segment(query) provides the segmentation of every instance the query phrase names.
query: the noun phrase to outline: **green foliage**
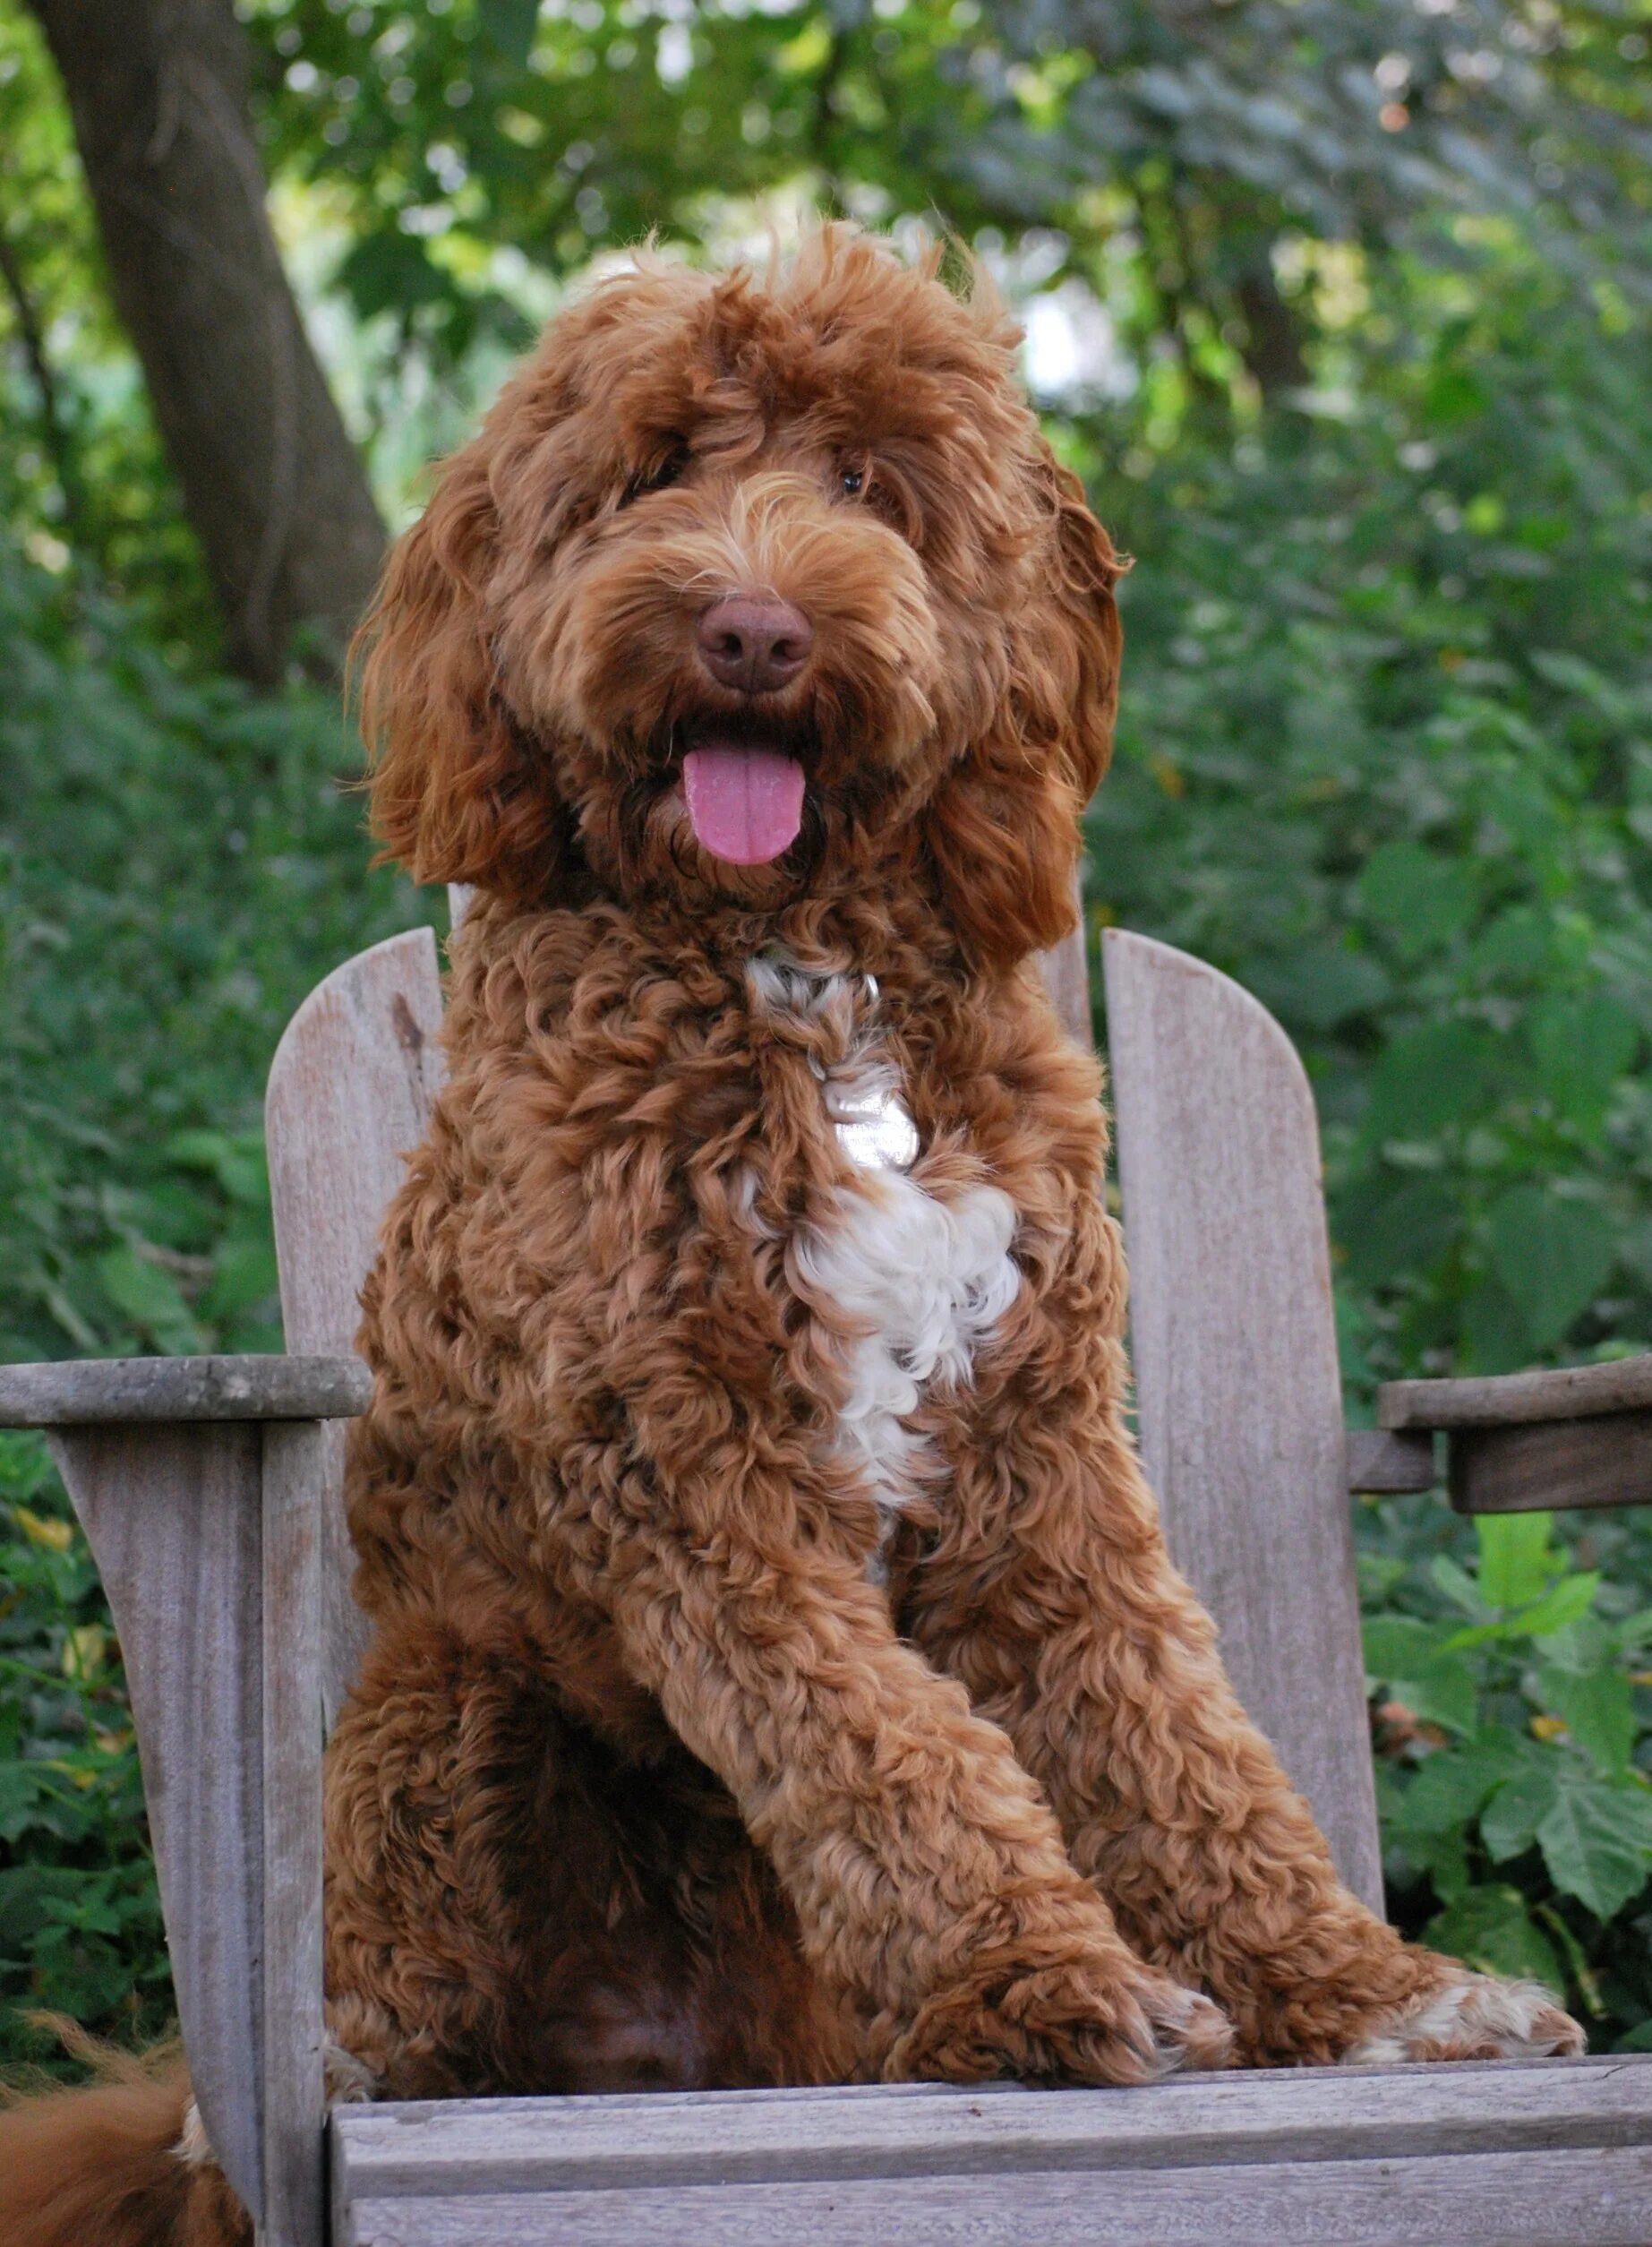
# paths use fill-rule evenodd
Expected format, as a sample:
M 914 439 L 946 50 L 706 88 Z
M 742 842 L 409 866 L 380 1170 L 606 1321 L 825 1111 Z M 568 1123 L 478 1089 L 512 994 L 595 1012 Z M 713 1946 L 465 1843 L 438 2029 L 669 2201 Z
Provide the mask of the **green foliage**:
M 1652 210 L 1652 88 L 1644 0 L 1604 12 L 1574 0 L 1468 0 L 1425 10 L 1406 0 L 1237 0 L 1218 9 L 1168 11 L 1148 0 L 584 0 L 553 7 L 522 0 L 242 0 L 278 221 L 304 284 L 332 292 L 321 337 L 392 503 L 411 450 L 441 443 L 566 281 L 599 253 L 657 230 L 695 246 L 752 240 L 757 197 L 846 210 L 882 224 L 937 217 L 1025 283 L 1074 283 L 1102 305 L 1126 350 L 1111 379 L 1140 383 L 1149 422 L 1199 407 L 1218 416 L 1302 388 L 1359 277 L 1340 252 L 1410 246 L 1451 269 L 1479 265 L 1488 218 L 1512 227 L 1573 284 L 1645 303 Z M 35 379 L 16 344 L 0 358 L 0 407 L 29 437 L 0 467 L 3 511 L 156 603 L 178 648 L 215 644 L 202 579 L 112 319 L 61 101 L 24 0 L 0 0 L 0 136 L 9 160 L 0 231 L 35 309 L 61 395 L 64 443 L 55 464 Z M 1471 411 L 1472 379 L 1437 367 L 1438 413 Z
M 6 693 L 0 706 L 0 794 L 8 819 L 0 854 L 0 1359 L 281 1347 L 260 1121 L 261 1085 L 277 1035 L 299 998 L 347 953 L 416 919 L 422 901 L 395 877 L 366 874 L 359 804 L 336 785 L 353 760 L 336 708 L 315 695 L 259 703 L 232 682 L 182 680 L 125 616 L 101 600 L 66 605 L 52 580 L 0 549 L 0 645 L 7 649 Z M 163 2025 L 171 1999 L 119 1657 L 90 1557 L 38 1439 L 0 1436 L 0 2054 L 39 2055 L 23 2016 L 41 2006 L 138 2038 Z
M 360 802 L 338 785 L 358 760 L 331 699 L 300 692 L 261 703 L 224 679 L 182 680 L 113 608 L 83 606 L 73 621 L 47 579 L 0 554 L 0 640 L 11 652 L 0 728 L 0 793 L 8 819 L 0 872 L 0 1357 L 279 1347 L 261 1129 L 261 1087 L 277 1035 L 306 989 L 349 951 L 416 918 L 415 895 L 389 872 L 367 876 Z
M 0 517 L 39 565 L 70 582 L 87 570 L 164 626 L 171 653 L 216 648 L 218 630 L 201 563 L 147 412 L 140 373 L 108 301 L 92 213 L 76 159 L 67 112 L 37 27 L 15 0 L 0 0 L 0 146 L 5 152 L 4 192 L 0 193 L 0 267 L 7 279 L 0 315 Z M 39 335 L 52 393 L 47 399 L 22 342 L 18 294 Z
M 90 1558 L 55 1483 L 40 1441 L 0 1434 L 0 2001 L 7 2008 L 0 2049 L 28 2049 L 29 2040 L 13 2006 L 41 2007 L 141 2037 L 164 2029 L 170 2009 L 169 1975 L 145 1832 L 141 1775 L 120 1667 Z
M 1652 1961 L 1647 1957 L 1645 1893 L 1652 1870 L 1652 1673 L 1644 1669 L 1652 1610 L 1629 1611 L 1630 1585 L 1578 1567 L 1553 1541 L 1548 1514 L 1481 1518 L 1476 1569 L 1390 1521 L 1361 1559 L 1366 1591 L 1365 1664 L 1378 1698 L 1379 1792 L 1391 1900 L 1422 1936 L 1491 1971 L 1531 1973 L 1570 1995 L 1590 2020 L 1597 2044 L 1635 2035 L 1652 2011 Z
M 1645 1346 L 1652 1338 L 1652 1102 L 1643 1065 L 1652 1009 L 1652 891 L 1646 845 L 1652 761 L 1652 450 L 1645 442 L 1646 357 L 1512 254 L 1474 288 L 1388 275 L 1357 331 L 1362 385 L 1357 408 L 1303 431 L 1279 419 L 1232 448 L 1131 452 L 1103 422 L 1074 426 L 1069 449 L 1097 469 L 1101 508 L 1142 562 L 1126 587 L 1126 685 L 1117 766 L 1091 818 L 1095 911 L 1177 942 L 1227 968 L 1277 1011 L 1305 1052 L 1322 1111 L 1348 1373 L 1357 1393 L 1404 1370 L 1507 1370 L 1553 1351 Z M 1473 409 L 1442 413 L 1441 382 L 1471 368 Z
M 268 56 L 263 101 L 277 161 L 345 201 L 354 243 L 340 275 L 364 316 L 398 309 L 401 331 L 454 358 L 503 321 L 497 245 L 552 276 L 581 269 L 595 243 L 632 241 L 654 227 L 694 241 L 717 230 L 748 197 L 803 181 L 812 199 L 882 220 L 937 208 L 967 236 L 989 227 L 1007 242 L 1037 229 L 1036 257 L 1088 279 L 1125 314 L 1135 342 L 1170 339 L 1198 380 L 1224 382 L 1241 351 L 1265 359 L 1280 307 L 1271 297 L 1270 252 L 1280 236 L 1385 243 L 1425 210 L 1511 213 L 1575 270 L 1608 270 L 1604 244 L 1645 237 L 1644 167 L 1652 144 L 1641 34 L 1581 5 L 1529 11 L 1485 0 L 1425 13 L 1404 0 L 1257 0 L 1173 17 L 1147 0 L 1023 0 L 986 10 L 968 0 L 787 0 L 658 10 L 628 0 L 535 10 L 530 0 L 459 0 L 441 7 L 256 0 L 247 13 Z

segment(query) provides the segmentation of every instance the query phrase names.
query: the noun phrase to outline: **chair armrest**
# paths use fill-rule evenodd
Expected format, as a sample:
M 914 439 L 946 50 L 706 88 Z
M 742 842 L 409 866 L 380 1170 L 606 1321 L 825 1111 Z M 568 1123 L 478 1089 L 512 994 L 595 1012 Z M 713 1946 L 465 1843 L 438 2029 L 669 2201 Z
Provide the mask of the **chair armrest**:
M 368 1368 L 356 1359 L 312 1356 L 248 1355 L 67 1361 L 0 1367 L 0 1428 L 62 1428 L 116 1423 L 193 1423 L 241 1420 L 288 1422 L 352 1418 L 364 1410 L 372 1390 Z
M 1348 1429 L 1346 1434 L 1347 1483 L 1349 1492 L 1367 1495 L 1416 1493 L 1432 1489 L 1440 1479 L 1430 1431 L 1394 1433 L 1384 1429 Z
M 270 2247 L 321 2239 L 324 2109 L 321 1942 L 322 1553 L 330 1493 L 328 1422 L 360 1413 L 372 1392 L 367 1368 L 355 1358 L 267 1356 L 87 1361 L 0 1368 L 0 1426 L 43 1428 L 99 1568 L 119 1638 L 137 1736 L 176 1998 L 196 2100 L 214 2153 Z
M 1652 1408 L 1652 1353 L 1586 1366 L 1495 1377 L 1395 1382 L 1382 1385 L 1376 1394 L 1379 1428 L 1392 1431 L 1494 1428 L 1589 1418 L 1621 1411 Z
M 1381 1428 L 1397 1436 L 1439 1430 L 1447 1432 L 1451 1500 L 1459 1512 L 1477 1513 L 1652 1505 L 1652 1354 L 1587 1366 L 1477 1378 L 1408 1381 L 1383 1385 L 1377 1393 L 1377 1417 Z

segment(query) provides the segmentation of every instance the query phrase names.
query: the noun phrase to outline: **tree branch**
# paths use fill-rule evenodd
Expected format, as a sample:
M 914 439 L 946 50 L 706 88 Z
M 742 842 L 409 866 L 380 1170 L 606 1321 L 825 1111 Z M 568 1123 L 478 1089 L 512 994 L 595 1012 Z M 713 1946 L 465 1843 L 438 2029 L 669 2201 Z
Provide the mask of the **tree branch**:
M 14 246 L 0 230 L 0 277 L 11 303 L 20 339 L 39 397 L 43 437 L 63 501 L 64 523 L 73 536 L 83 519 L 83 496 L 72 441 L 61 408 L 56 377 L 47 352 L 41 322 Z

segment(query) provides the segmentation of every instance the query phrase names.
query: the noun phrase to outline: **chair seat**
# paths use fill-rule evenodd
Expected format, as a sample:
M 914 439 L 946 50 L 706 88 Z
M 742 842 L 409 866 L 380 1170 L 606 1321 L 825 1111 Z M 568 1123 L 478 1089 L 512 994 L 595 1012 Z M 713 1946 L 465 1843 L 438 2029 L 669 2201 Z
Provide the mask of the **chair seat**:
M 1613 2247 L 1652 2240 L 1652 2058 L 1366 2070 L 1237 2072 L 1129 2090 L 1033 2092 L 1014 2085 L 892 2087 L 459 2101 L 338 2107 L 330 2117 L 335 2247 L 997 2247 L 1261 2243 L 1271 2247 L 1322 2247 L 1328 2241 L 1457 2247 Z

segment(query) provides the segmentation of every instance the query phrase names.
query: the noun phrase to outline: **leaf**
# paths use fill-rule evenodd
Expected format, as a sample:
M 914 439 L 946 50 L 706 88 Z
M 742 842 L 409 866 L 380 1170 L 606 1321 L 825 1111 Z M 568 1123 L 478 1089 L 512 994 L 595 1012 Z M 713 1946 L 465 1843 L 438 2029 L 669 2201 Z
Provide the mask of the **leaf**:
M 1464 1343 L 1463 1370 L 1485 1374 L 1506 1373 L 1528 1366 L 1532 1353 L 1521 1312 L 1509 1293 L 1494 1277 L 1486 1277 L 1470 1288 L 1462 1299 L 1460 1313 Z
M 1636 1646 L 1634 1634 L 1622 1637 L 1622 1625 L 1610 1625 L 1596 1616 L 1578 1616 L 1578 1619 L 1545 1637 L 1545 1660 L 1556 1669 L 1568 1669 L 1575 1678 L 1587 1678 L 1597 1669 L 1606 1669 Z
M 109 1634 L 103 1625 L 95 1621 L 73 1626 L 66 1634 L 62 1654 L 62 1668 L 66 1678 L 80 1682 L 89 1681 L 103 1668 L 108 1658 Z
M 1520 1634 L 1540 1639 L 1573 1627 L 1588 1615 L 1602 1580 L 1599 1572 L 1585 1571 L 1566 1575 L 1532 1605 L 1511 1619 L 1511 1626 Z
M 1526 1031 L 1544 1087 L 1558 1112 L 1585 1128 L 1598 1122 L 1619 1080 L 1630 1070 L 1639 1044 L 1639 1025 L 1622 1007 L 1604 993 L 1576 995 L 1554 992 L 1538 1000 L 1528 1015 Z
M 410 236 L 392 230 L 372 233 L 355 244 L 341 264 L 337 277 L 361 316 L 367 320 L 387 312 L 405 312 L 418 305 L 441 301 L 452 294 L 452 282 L 432 262 L 422 242 Z
M 1579 1899 L 1601 1920 L 1607 1920 L 1640 1892 L 1652 1868 L 1652 1799 L 1636 1787 L 1611 1786 L 1598 1780 L 1564 1780 L 1536 1834 L 1551 1877 L 1560 1890 Z
M 1511 1886 L 1494 1884 L 1469 1888 L 1425 1925 L 1424 1941 L 1480 1971 L 1518 1978 L 1535 1977 L 1560 1995 L 1564 1994 L 1565 1978 L 1553 1946 L 1530 1918 L 1519 1891 Z
M 1505 1610 L 1523 1606 L 1544 1592 L 1561 1564 L 1550 1543 L 1553 1515 L 1545 1511 L 1530 1513 L 1477 1516 L 1475 1522 L 1479 1558 L 1477 1583 L 1482 1599 L 1494 1608 Z
M 1399 1557 L 1360 1551 L 1355 1557 L 1360 1598 L 1374 1604 L 1385 1599 L 1407 1572 L 1407 1562 Z M 1648 1610 L 1648 1635 L 1652 1635 L 1652 1610 Z
M 54 1826 L 49 1815 L 43 1821 L 38 1814 L 42 1804 L 49 1804 L 52 1799 L 48 1776 L 39 1763 L 13 1760 L 0 1762 L 0 1841 L 13 1845 L 36 1825 L 44 1823 L 49 1831 Z
M 1460 1197 L 1436 1177 L 1422 1176 L 1391 1184 L 1387 1192 L 1363 1201 L 1344 1240 L 1348 1269 L 1355 1278 L 1369 1285 L 1378 1285 L 1408 1272 L 1425 1271 L 1438 1263 L 1463 1224 Z
M 1277 958 L 1258 958 L 1247 971 L 1247 983 L 1290 1028 L 1332 1029 L 1349 1017 L 1375 1008 L 1391 995 L 1392 982 L 1389 972 L 1372 954 L 1337 947 L 1298 950 Z
M 55 1471 L 43 1438 L 30 1431 L 0 1431 L 0 1497 L 9 1500 L 30 1500 L 52 1479 Z
M 1449 1903 L 1473 1885 L 1474 1874 L 1469 1864 L 1464 1828 L 1453 1827 L 1437 1834 L 1424 1834 L 1410 1831 L 1395 1837 L 1401 1855 L 1418 1874 L 1425 1874 L 1442 1903 Z
M 526 66 L 533 48 L 539 9 L 539 0 L 479 0 L 478 20 L 484 32 L 504 60 L 517 69 Z
M 1372 853 L 1356 886 L 1356 897 L 1364 912 L 1405 959 L 1414 959 L 1438 947 L 1463 929 L 1474 913 L 1478 891 L 1471 862 L 1460 857 L 1445 858 L 1417 844 L 1404 840 L 1387 843 Z
M 21 1505 L 13 1505 L 12 1508 L 13 1518 L 30 1541 L 58 1553 L 67 1551 L 75 1540 L 73 1522 L 60 1517 L 40 1515 Z
M 1652 1607 L 1637 1611 L 1612 1626 L 1612 1638 L 1620 1651 L 1629 1652 L 1641 1649 L 1652 1641 Z
M 1605 1777 L 1615 1777 L 1628 1770 L 1637 1729 L 1629 1678 L 1620 1668 L 1604 1666 L 1582 1677 L 1559 1666 L 1545 1665 L 1536 1679 L 1536 1696 L 1541 1705 L 1562 1718 L 1571 1738 Z
M 1438 1750 L 1421 1764 L 1402 1795 L 1397 1822 L 1401 1833 L 1435 1834 L 1470 1823 L 1490 1795 L 1519 1771 L 1525 1758 L 1520 1745 L 1510 1737 L 1488 1733 L 1459 1746 Z
M 1550 1751 L 1541 1762 L 1532 1762 L 1498 1788 L 1480 1813 L 1479 1824 L 1480 1837 L 1494 1862 L 1502 1863 L 1534 1847 L 1539 1827 L 1555 1804 L 1562 1767 L 1559 1757 Z
M 1545 1349 L 1560 1338 L 1606 1283 L 1614 1260 L 1615 1234 L 1608 1215 L 1593 1204 L 1559 1196 L 1534 1182 L 1510 1188 L 1494 1205 L 1487 1221 L 1487 1241 L 1496 1273 L 1518 1307 L 1534 1349 Z
M 165 1348 L 185 1350 L 199 1346 L 198 1329 L 175 1278 L 167 1269 L 140 1256 L 131 1245 L 122 1245 L 98 1259 L 97 1275 L 107 1299 L 138 1327 Z
M 1373 1073 L 1366 1119 L 1366 1136 L 1375 1140 L 1426 1138 L 1447 1128 L 1478 1119 L 1492 1103 L 1496 1078 L 1496 1047 L 1488 1033 L 1468 1023 L 1449 1021 L 1424 1025 L 1396 1038 L 1382 1054 Z
M 212 1280 L 201 1299 L 201 1310 L 210 1320 L 223 1321 L 276 1295 L 279 1283 L 273 1248 L 264 1239 L 232 1239 L 222 1244 L 215 1258 Z
M 1434 1660 L 1447 1649 L 1447 1636 L 1440 1627 L 1415 1617 L 1395 1615 L 1365 1617 L 1362 1629 L 1365 1672 L 1375 1679 L 1388 1679 Z
M 1454 1633 L 1448 1642 L 1451 1649 L 1463 1649 L 1491 1642 L 1507 1642 L 1524 1638 L 1546 1639 L 1574 1627 L 1587 1615 L 1601 1580 L 1597 1572 L 1587 1572 L 1567 1576 L 1528 1607 L 1485 1623 L 1468 1626 Z
M 1448 1555 L 1437 1555 L 1430 1566 L 1430 1576 L 1438 1588 L 1451 1602 L 1478 1622 L 1487 1616 L 1487 1603 L 1478 1584 Z M 1454 1645 L 1463 1643 L 1460 1633 L 1450 1642 Z
M 1479 1683 L 1468 1658 L 1451 1649 L 1442 1633 L 1411 1617 L 1379 1617 L 1366 1618 L 1364 1626 L 1365 1669 L 1372 1679 L 1387 1681 L 1395 1694 L 1419 1717 L 1465 1735 L 1476 1730 Z

